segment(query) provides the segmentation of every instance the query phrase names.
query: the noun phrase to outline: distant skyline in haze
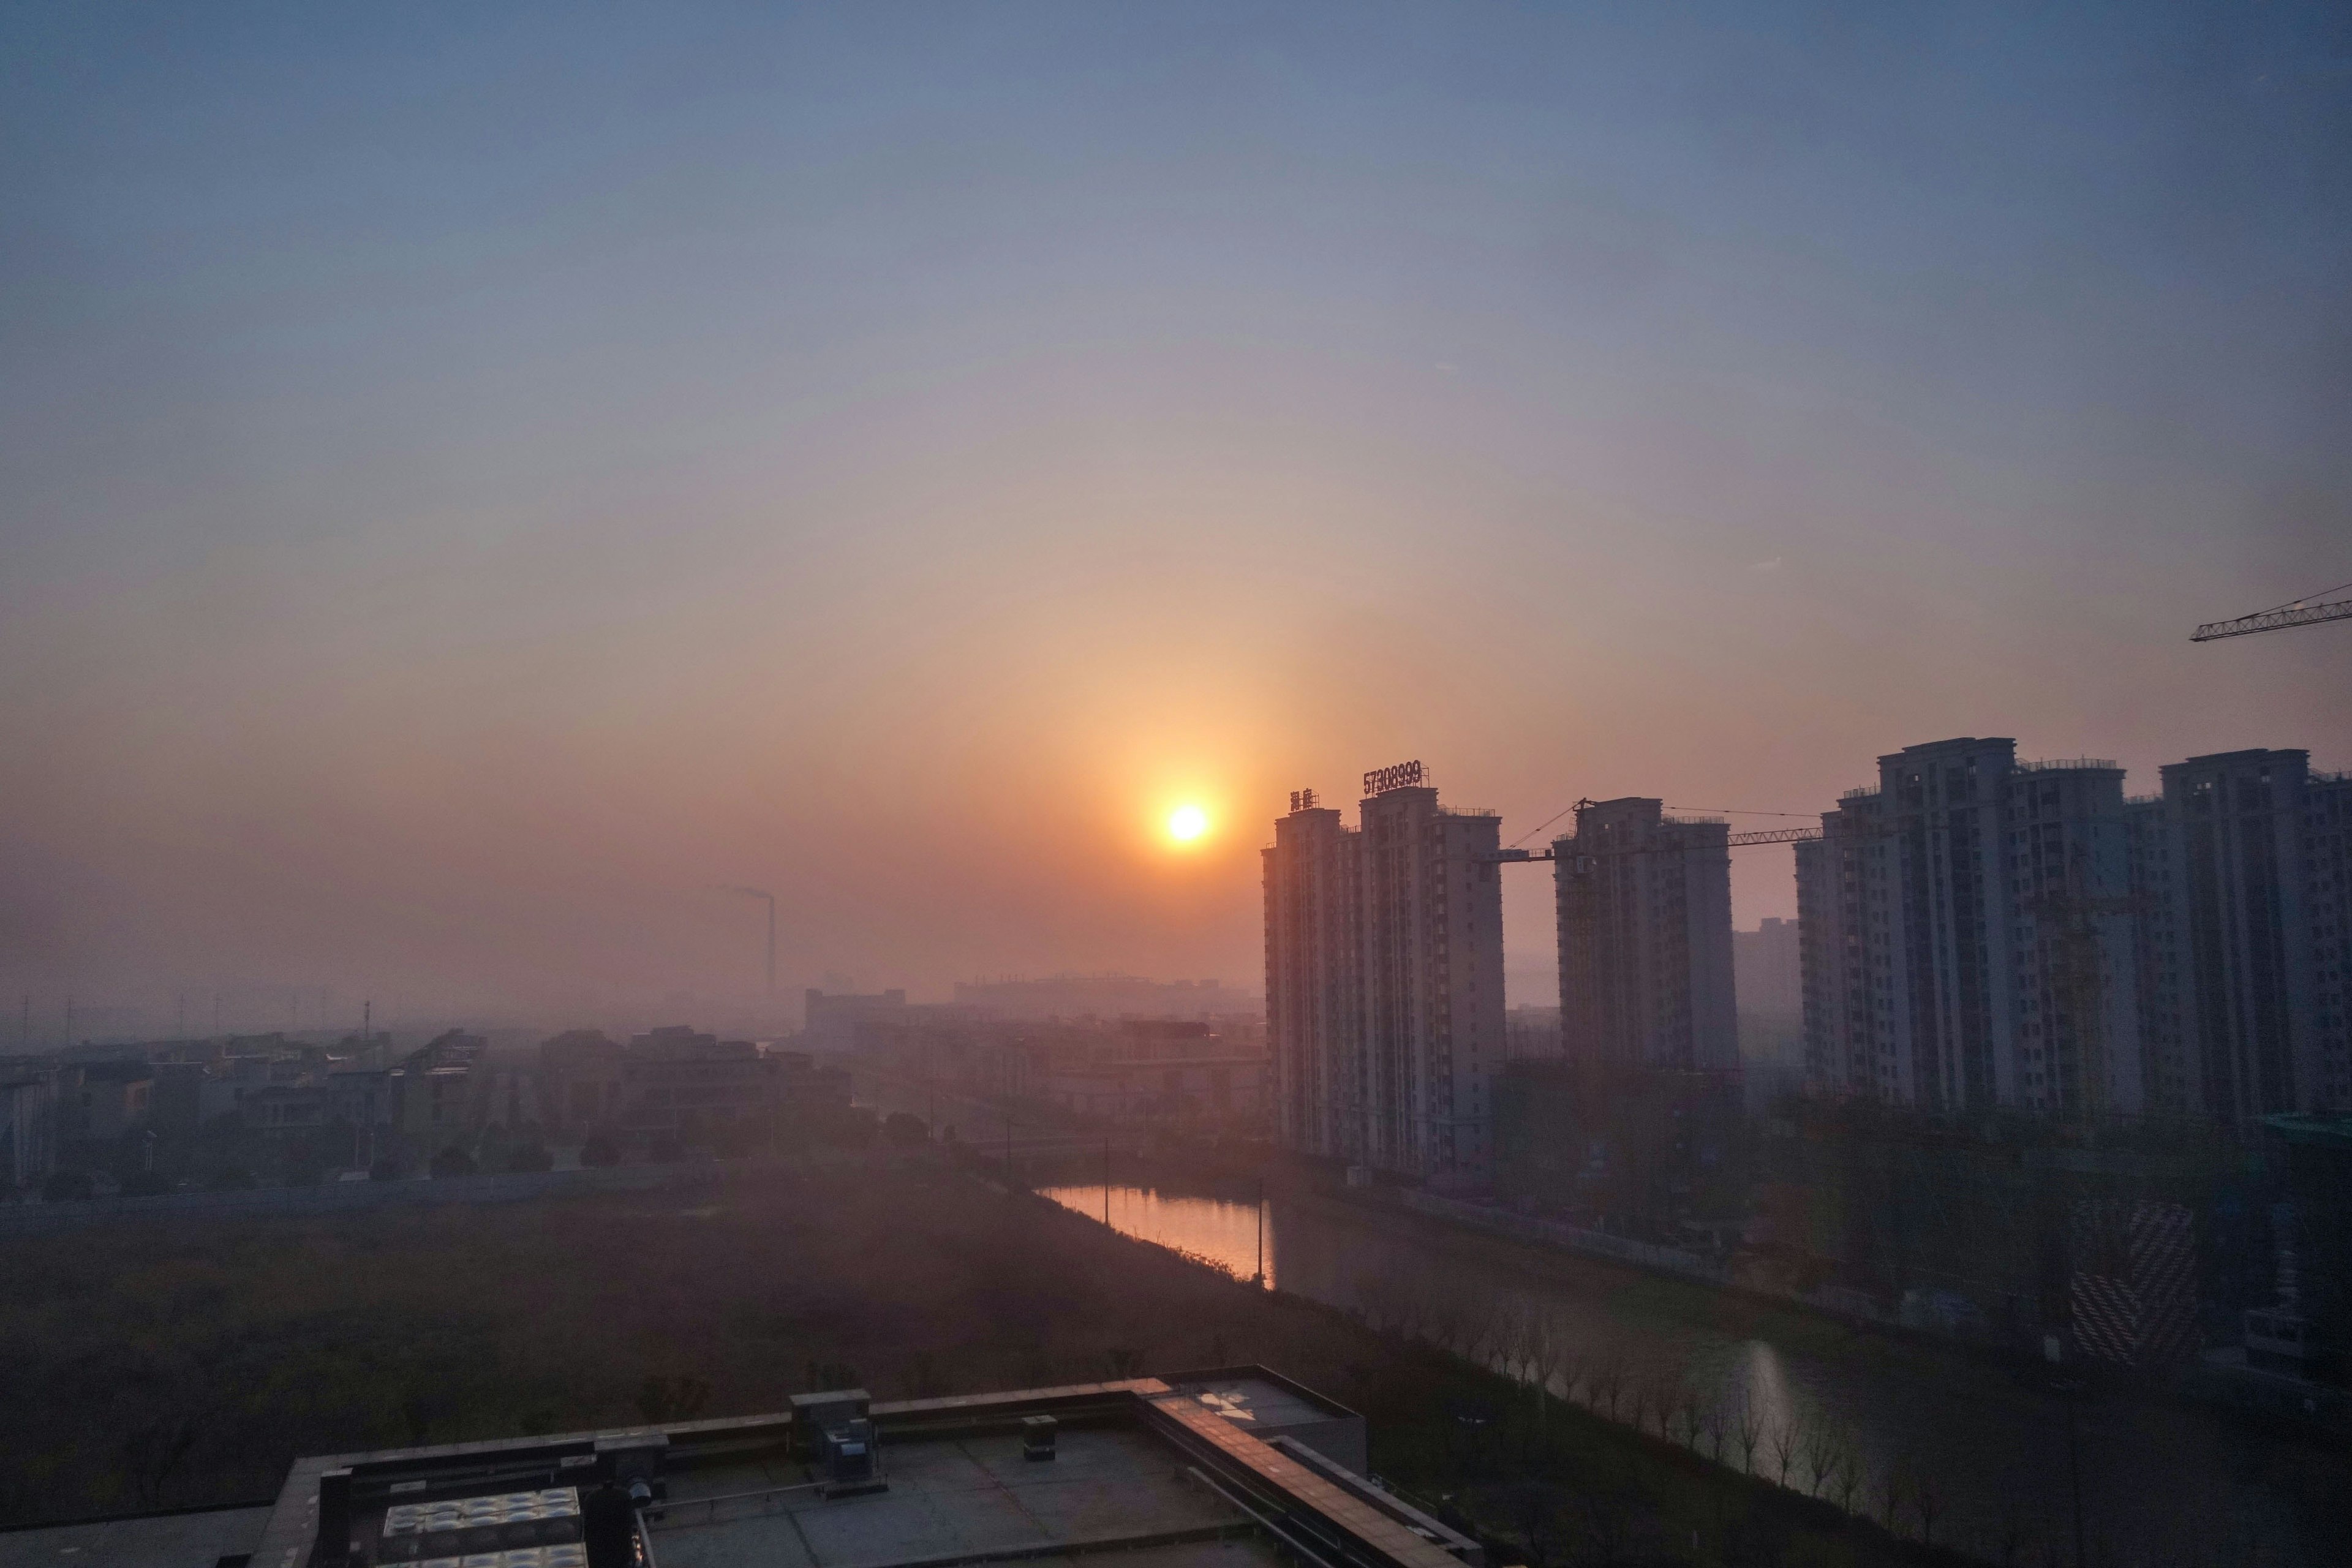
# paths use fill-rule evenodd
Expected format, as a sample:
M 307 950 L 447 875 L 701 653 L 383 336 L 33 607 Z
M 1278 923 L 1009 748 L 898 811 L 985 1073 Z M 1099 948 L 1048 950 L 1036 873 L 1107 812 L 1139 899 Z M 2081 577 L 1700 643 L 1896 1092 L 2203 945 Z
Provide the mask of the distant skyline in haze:
M 2147 793 L 2161 763 L 2242 746 L 2306 746 L 2319 768 L 2352 767 L 2352 629 L 2338 625 L 2192 647 L 2191 627 L 2352 578 L 2352 12 L 2324 6 L 1633 7 L 1550 16 L 1480 7 L 1013 5 L 782 7 L 5 8 L 0 34 L 0 994 L 104 1001 L 236 984 L 546 1010 L 760 990 L 766 913 L 725 886 L 774 890 L 781 993 L 835 971 L 939 995 L 959 976 L 1108 970 L 1260 984 L 1258 852 L 1296 787 L 1350 813 L 1360 772 L 1418 756 L 1450 803 L 1498 809 L 1507 843 L 1579 796 L 1814 814 L 1906 743 L 2013 735 L 2023 756 L 2114 756 Z M 1504 911 L 1511 1001 L 1551 1002 L 1550 884 L 1517 870 Z M 1788 851 L 1737 854 L 1737 922 L 1795 912 Z M 1208 818 L 1190 845 L 1165 831 L 1184 805 Z

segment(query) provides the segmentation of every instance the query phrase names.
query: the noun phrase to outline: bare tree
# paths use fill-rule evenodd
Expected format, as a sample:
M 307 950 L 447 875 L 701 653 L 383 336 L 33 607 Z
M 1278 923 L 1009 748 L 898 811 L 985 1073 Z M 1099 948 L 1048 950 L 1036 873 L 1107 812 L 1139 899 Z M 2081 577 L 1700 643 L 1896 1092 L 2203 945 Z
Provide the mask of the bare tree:
M 1722 1465 L 1728 1422 L 1723 1396 L 1719 1389 L 1716 1398 L 1708 1405 L 1705 1418 L 1706 1430 L 1714 1461 Z
M 1526 1381 L 1532 1310 L 1526 1302 L 1506 1301 L 1497 1304 L 1492 1338 L 1503 1371 L 1517 1381 Z
M 1911 1492 L 1914 1510 L 1919 1519 L 1922 1542 L 1932 1547 L 1934 1524 L 1945 1510 L 1948 1499 L 1940 1482 L 1931 1468 L 1924 1466 L 1917 1468 L 1913 1478 Z
M 1418 1278 L 1411 1278 L 1400 1282 L 1397 1300 L 1398 1332 L 1406 1340 L 1417 1340 L 1424 1337 L 1431 1304 L 1431 1294 L 1426 1282 Z
M 1821 1497 L 1830 1474 L 1837 1468 L 1837 1434 L 1825 1420 L 1816 1425 L 1810 1433 L 1804 1445 L 1804 1457 L 1811 1479 L 1810 1495 Z
M 1509 1374 L 1521 1383 L 1536 1384 L 1534 1368 L 1542 1331 L 1538 1311 L 1531 1303 L 1521 1302 L 1511 1308 L 1504 1317 L 1508 1347 L 1507 1356 Z
M 1752 1397 L 1748 1391 L 1743 1389 L 1736 1415 L 1736 1433 L 1741 1448 L 1743 1471 L 1750 1476 L 1755 1474 L 1755 1456 L 1764 1430 L 1761 1415 L 1756 1410 Z
M 1685 1446 L 1696 1454 L 1699 1445 L 1699 1436 L 1706 1415 L 1700 1393 L 1696 1387 L 1686 1383 L 1683 1385 L 1677 1409 L 1681 1423 Z
M 1863 1471 L 1858 1451 L 1849 1438 L 1841 1445 L 1832 1483 L 1837 1492 L 1841 1510 L 1850 1515 L 1855 1512 L 1855 1499 L 1862 1487 Z
M 1613 1421 L 1617 1419 L 1628 1373 L 1628 1367 L 1622 1352 L 1612 1350 L 1604 1354 L 1595 1373 L 1594 1389 L 1597 1401 L 1605 1402 L 1608 1417 Z
M 1562 1336 L 1560 1325 L 1557 1319 L 1549 1321 L 1549 1331 L 1559 1348 L 1559 1374 L 1564 1395 L 1572 1403 L 1590 1403 L 1589 1370 L 1592 1363 L 1590 1356 L 1584 1350 L 1570 1343 Z M 1584 1390 L 1585 1397 L 1580 1398 L 1580 1388 Z
M 1386 1293 L 1386 1328 L 1395 1336 L 1409 1341 L 1420 1338 L 1425 1313 L 1426 1293 L 1419 1279 L 1391 1279 Z
M 1426 1313 L 1426 1292 L 1420 1279 L 1408 1278 L 1395 1281 L 1391 1294 L 1391 1332 L 1407 1342 L 1421 1338 Z
M 1792 1462 L 1801 1448 L 1802 1428 L 1793 1414 L 1784 1417 L 1773 1426 L 1770 1435 L 1771 1452 L 1777 1466 L 1778 1482 L 1785 1489 Z
M 1899 1510 L 1909 1494 L 1906 1470 L 1906 1461 L 1898 1457 L 1889 1464 L 1880 1479 L 1878 1489 L 1882 1509 L 1882 1523 L 1890 1535 L 1896 1532 Z
M 1464 1341 L 1466 1356 L 1484 1369 L 1495 1370 L 1498 1361 L 1507 1375 L 1512 1371 L 1507 1353 L 1511 1338 L 1510 1321 L 1514 1314 L 1509 1304 L 1502 1299 L 1481 1292 L 1473 1291 L 1464 1294 Z
M 121 1444 L 121 1462 L 142 1503 L 150 1508 L 159 1506 L 167 1486 L 183 1467 L 204 1428 L 204 1421 L 195 1414 L 164 1417 L 134 1429 Z
M 1467 1289 L 1458 1285 L 1444 1285 L 1434 1291 L 1429 1304 L 1429 1325 L 1433 1339 L 1441 1348 L 1456 1352 L 1463 1352 L 1465 1333 L 1475 1310 Z
M 1525 1335 L 1525 1316 L 1517 1303 L 1499 1300 L 1491 1310 L 1486 1337 L 1494 1368 L 1514 1381 L 1524 1381 L 1521 1373 Z
M 1537 1394 L 1539 1422 L 1547 1422 L 1552 1382 L 1569 1359 L 1569 1346 L 1558 1320 L 1543 1309 L 1531 1305 L 1524 1318 L 1524 1364 Z

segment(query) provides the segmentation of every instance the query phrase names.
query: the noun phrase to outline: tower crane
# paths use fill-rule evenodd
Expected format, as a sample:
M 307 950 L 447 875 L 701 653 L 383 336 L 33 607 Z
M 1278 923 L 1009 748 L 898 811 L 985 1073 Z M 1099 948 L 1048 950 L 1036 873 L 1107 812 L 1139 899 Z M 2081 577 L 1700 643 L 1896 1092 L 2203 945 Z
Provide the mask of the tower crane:
M 2347 583 L 2307 597 L 2231 620 L 2199 625 L 2190 640 L 2200 643 L 2352 617 L 2352 599 L 2313 603 L 2352 584 Z
M 1823 836 L 1821 827 L 1806 827 L 1730 834 L 1724 840 L 1727 847 L 1803 842 L 1821 839 Z M 1552 849 L 1536 851 L 1518 847 L 1482 854 L 1475 858 L 1486 863 L 1506 864 L 1552 862 L 1558 858 Z M 1691 847 L 1679 844 L 1672 846 L 1650 847 L 1601 851 L 1612 855 L 1639 855 L 1683 852 Z
M 1727 834 L 1725 843 L 1727 847 L 1803 842 L 1821 839 L 1824 831 L 1817 826 Z M 1538 851 L 1514 846 L 1477 856 L 1479 861 L 1493 864 L 1555 862 L 1557 856 L 1551 848 Z M 1692 846 L 1677 844 L 1670 846 L 1650 846 L 1599 851 L 1610 855 L 1641 855 L 1685 852 Z M 1589 800 L 1579 800 L 1575 809 L 1594 804 Z M 1590 852 L 1579 858 L 1591 859 Z

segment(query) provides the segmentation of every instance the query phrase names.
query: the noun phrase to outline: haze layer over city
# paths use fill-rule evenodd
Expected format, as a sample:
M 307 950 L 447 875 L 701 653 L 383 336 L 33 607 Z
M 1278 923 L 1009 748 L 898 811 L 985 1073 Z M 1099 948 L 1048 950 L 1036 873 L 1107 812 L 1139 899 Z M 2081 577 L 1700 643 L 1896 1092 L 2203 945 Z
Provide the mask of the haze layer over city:
M 2313 1568 L 2340 1561 L 2352 1398 L 2352 14 L 2340 5 L 684 5 L 622 9 L 511 5 L 0 7 L 0 1568 L 1076 1568 L 1109 1552 L 1131 1568 Z
M 2341 638 L 2190 647 L 2187 630 L 2334 582 L 2347 530 L 2346 43 L 2316 8 L 1944 16 L 1726 6 L 1654 16 L 1017 7 L 646 16 L 19 12 L 6 24 L 7 276 L 0 708 L 7 731 L 0 981 L 57 1035 L 66 993 L 164 1025 L 178 995 L 324 987 L 341 1023 L 368 996 L 559 1020 L 603 1003 L 757 992 L 761 913 L 717 886 L 773 889 L 784 990 L 835 974 L 943 997 L 956 978 L 1111 970 L 1255 980 L 1258 848 L 1284 793 L 1416 755 L 1516 835 L 1580 796 L 1814 814 L 1901 743 L 1971 733 L 2129 766 L 2249 745 L 2308 744 L 2327 766 L 2352 721 Z M 1514 999 L 1551 1001 L 1545 901 L 1512 893 Z M 1786 856 L 1742 856 L 1738 923 L 1795 913 Z M 1178 853 L 1160 828 L 1188 801 L 1213 829 Z

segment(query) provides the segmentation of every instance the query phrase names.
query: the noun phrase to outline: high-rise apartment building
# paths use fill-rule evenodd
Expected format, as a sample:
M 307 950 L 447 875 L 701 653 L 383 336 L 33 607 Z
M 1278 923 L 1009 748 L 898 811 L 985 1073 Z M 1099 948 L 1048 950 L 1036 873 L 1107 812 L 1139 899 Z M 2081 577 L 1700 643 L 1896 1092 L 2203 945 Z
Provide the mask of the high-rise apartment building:
M 2167 766 L 2161 796 L 2126 801 L 2121 768 L 2109 762 L 2017 763 L 2011 741 L 1964 739 L 1913 747 L 1881 758 L 1878 785 L 1849 793 L 1797 855 L 1808 1080 L 1812 1089 L 1948 1112 L 2003 1106 L 2058 1116 L 2200 1115 L 2236 1123 L 2281 1111 L 2352 1108 L 2352 1032 L 2345 1009 L 2352 962 L 2352 890 L 2344 843 L 2352 778 L 2310 774 L 2304 752 L 2235 752 Z
M 1574 831 L 1554 841 L 1563 1053 L 1570 1061 L 1689 1070 L 1727 1070 L 1738 1067 L 1727 826 L 1721 821 L 1667 818 L 1660 800 L 1633 797 L 1578 805 Z
M 2147 1111 L 2157 1116 L 2187 1117 L 2203 1112 L 2202 1078 L 2196 1067 L 2189 1013 L 2184 1002 L 2187 976 L 2179 946 L 2181 909 L 2175 893 L 2174 837 L 2160 795 L 2128 799 L 2126 810 L 2131 885 L 2139 910 L 2134 924 L 2135 974 Z
M 1265 999 L 1274 1060 L 1277 1127 L 1285 1146 L 1321 1157 L 1361 1162 L 1369 1146 L 1370 1060 L 1362 1048 L 1362 866 L 1358 832 L 1343 824 L 1341 811 L 1318 805 L 1314 790 L 1293 792 L 1289 814 L 1276 821 L 1275 845 L 1265 851 Z
M 1898 1072 L 1894 1052 L 1891 959 L 1884 951 L 1888 894 L 1885 839 L 1877 830 L 1882 797 L 1875 786 L 1848 791 L 1835 810 L 1822 815 L 1821 839 L 1795 844 L 1807 1083 L 1815 1092 L 1896 1102 Z
M 2061 1113 L 2142 1109 L 2136 952 L 2130 917 L 2130 855 L 2120 769 L 2107 762 L 2018 763 L 2011 740 L 1965 738 L 1907 748 L 1881 758 L 1878 785 L 1848 793 L 1797 856 L 1809 1079 L 1816 1089 L 1943 1111 L 2014 1106 Z
M 2081 760 L 2019 764 L 2005 783 L 2005 838 L 2012 941 L 2014 1102 L 2039 1112 L 2056 1115 L 2137 1115 L 2148 1109 L 2132 876 L 2132 833 L 2123 789 L 2124 771 L 2110 761 Z
M 2000 822 L 2001 782 L 2013 760 L 2014 742 L 1969 739 L 1912 748 L 1881 761 L 1883 856 L 1892 868 L 1886 920 L 1875 931 L 1864 926 L 1865 944 L 1887 965 L 1892 982 L 1892 1024 L 1905 1098 L 1939 1110 L 1991 1105 L 2015 1080 L 2014 1057 L 2004 1036 L 2014 996 L 2005 960 L 2009 942 Z
M 1265 855 L 1267 1017 L 1276 1063 L 1279 1124 L 1286 1142 L 1303 1151 L 1404 1173 L 1440 1177 L 1483 1177 L 1491 1163 L 1491 1080 L 1506 1050 L 1496 816 L 1442 806 L 1416 763 L 1367 774 L 1356 828 L 1299 791 Z
M 1796 920 L 1766 917 L 1754 931 L 1734 930 L 1731 935 L 1735 994 L 1740 1013 L 1793 1019 L 1802 1015 L 1802 995 L 1799 923 Z
M 2299 847 L 2303 863 L 2304 905 L 2311 933 L 2310 953 L 2314 978 L 2314 1030 L 2318 1079 L 2315 1106 L 2342 1113 L 2352 1112 L 2352 773 L 2305 773 L 2303 790 L 2304 837 Z
M 2146 1047 L 2161 1107 L 2240 1123 L 2270 1114 L 2352 1108 L 2352 1026 L 2347 1021 L 2347 973 L 2352 971 L 2352 889 L 2345 836 L 2352 821 L 2352 774 L 2313 774 L 2301 750 L 2251 750 L 2194 757 L 2163 768 L 2161 795 L 2135 804 L 2135 881 L 2147 917 L 2139 935 L 2150 1016 Z

